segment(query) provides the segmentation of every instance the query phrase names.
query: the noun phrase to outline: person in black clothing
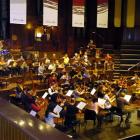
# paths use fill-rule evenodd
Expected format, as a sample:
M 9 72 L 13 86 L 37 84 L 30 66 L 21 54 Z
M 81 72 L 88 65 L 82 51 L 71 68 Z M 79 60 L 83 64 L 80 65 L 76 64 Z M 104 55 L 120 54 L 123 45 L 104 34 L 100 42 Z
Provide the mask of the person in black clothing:
M 78 108 L 76 108 L 75 103 L 75 99 L 73 98 L 72 97 L 70 103 L 67 103 L 66 106 L 65 118 L 65 122 L 64 123 L 65 127 L 70 129 L 74 127 L 72 126 L 75 126 L 78 122 L 76 119 L 76 115 L 78 111 Z

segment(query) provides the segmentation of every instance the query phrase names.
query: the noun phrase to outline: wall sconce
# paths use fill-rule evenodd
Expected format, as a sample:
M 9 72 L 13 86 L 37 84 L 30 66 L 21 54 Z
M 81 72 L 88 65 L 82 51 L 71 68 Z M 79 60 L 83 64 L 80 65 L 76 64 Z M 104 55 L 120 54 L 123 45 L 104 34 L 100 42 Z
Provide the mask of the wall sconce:
M 29 22 L 26 26 L 26 27 L 29 31 L 32 27 L 32 24 L 30 23 Z

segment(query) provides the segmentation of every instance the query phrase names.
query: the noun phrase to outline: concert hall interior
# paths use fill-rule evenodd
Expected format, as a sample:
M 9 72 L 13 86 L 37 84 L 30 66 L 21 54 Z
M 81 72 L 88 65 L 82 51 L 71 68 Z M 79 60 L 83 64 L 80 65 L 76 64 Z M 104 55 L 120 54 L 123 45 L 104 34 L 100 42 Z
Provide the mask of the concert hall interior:
M 58 139 L 65 140 L 73 139 L 82 140 L 135 140 L 140 139 L 140 46 L 140 0 L 0 0 L 0 140 L 54 140 Z

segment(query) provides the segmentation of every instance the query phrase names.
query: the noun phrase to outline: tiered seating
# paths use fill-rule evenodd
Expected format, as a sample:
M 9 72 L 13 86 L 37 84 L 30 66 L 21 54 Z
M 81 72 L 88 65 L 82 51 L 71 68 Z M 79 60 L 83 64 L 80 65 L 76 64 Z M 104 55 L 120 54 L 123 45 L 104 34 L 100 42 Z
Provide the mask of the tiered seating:
M 126 76 L 129 76 L 127 75 L 131 76 L 135 73 L 133 72 L 138 72 L 139 74 L 140 70 L 140 65 L 134 66 L 140 62 L 140 45 L 122 45 L 119 53 L 120 53 L 119 55 L 117 51 L 116 54 L 117 57 L 118 55 L 118 58 L 116 58 L 116 62 L 117 61 L 120 63 L 116 63 L 116 72 L 120 74 L 122 74 Z

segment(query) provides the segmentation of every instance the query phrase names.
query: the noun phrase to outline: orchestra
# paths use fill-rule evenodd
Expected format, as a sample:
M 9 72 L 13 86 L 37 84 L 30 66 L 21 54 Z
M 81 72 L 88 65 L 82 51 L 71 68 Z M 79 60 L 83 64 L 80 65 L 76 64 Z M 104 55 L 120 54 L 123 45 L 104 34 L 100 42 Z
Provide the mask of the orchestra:
M 11 75 L 13 76 L 22 75 L 30 71 L 35 75 L 37 72 L 37 76 L 41 76 L 41 82 L 47 85 L 45 91 L 46 97 L 40 96 L 36 93 L 38 89 L 36 87 L 28 91 L 24 87 L 24 85 L 20 84 L 17 85 L 16 97 L 20 94 L 20 102 L 25 106 L 25 110 L 28 111 L 35 110 L 39 115 L 42 110 L 44 112 L 44 116 L 45 122 L 53 127 L 57 126 L 54 118 L 63 118 L 65 126 L 71 128 L 73 124 L 72 122 L 78 123 L 76 116 L 77 113 L 83 113 L 87 109 L 94 112 L 97 118 L 97 126 L 99 129 L 102 127 L 104 119 L 103 118 L 109 115 L 111 119 L 113 114 L 117 109 L 121 110 L 120 115 L 125 114 L 127 115 L 125 122 L 129 123 L 131 116 L 131 112 L 125 109 L 125 105 L 130 106 L 136 104 L 131 101 L 127 101 L 124 97 L 127 95 L 131 95 L 136 92 L 140 92 L 140 78 L 136 73 L 131 79 L 131 81 L 134 81 L 132 85 L 129 85 L 129 80 L 125 77 L 121 77 L 117 80 L 113 80 L 113 78 L 109 74 L 113 73 L 114 67 L 113 56 L 109 54 L 105 54 L 105 58 L 102 58 L 100 50 L 96 50 L 95 54 L 88 54 L 89 50 L 96 48 L 91 48 L 91 45 L 87 45 L 89 46 L 83 51 L 75 52 L 74 56 L 71 59 L 66 53 L 59 59 L 55 53 L 52 54 L 52 57 L 49 58 L 46 52 L 44 54 L 42 58 L 40 58 L 37 52 L 34 53 L 32 61 L 29 65 L 28 60 L 21 55 L 20 57 L 15 59 L 13 55 L 7 59 L 0 55 L 0 76 L 2 77 Z M 85 104 L 84 108 L 80 109 L 76 106 L 81 102 Z M 54 108 L 59 106 L 60 112 L 54 112 Z M 101 71 L 95 64 L 99 64 L 102 63 L 102 66 Z M 12 96 L 11 101 L 15 103 L 17 99 Z M 140 103 L 139 101 L 135 107 L 140 107 Z M 106 75 L 107 78 L 101 75 Z M 103 63 L 100 59 L 104 60 Z M 134 99 L 139 100 L 139 96 L 138 98 Z M 130 91 L 129 89 L 133 89 L 131 87 L 134 89 Z M 35 91 L 35 94 L 32 92 Z

